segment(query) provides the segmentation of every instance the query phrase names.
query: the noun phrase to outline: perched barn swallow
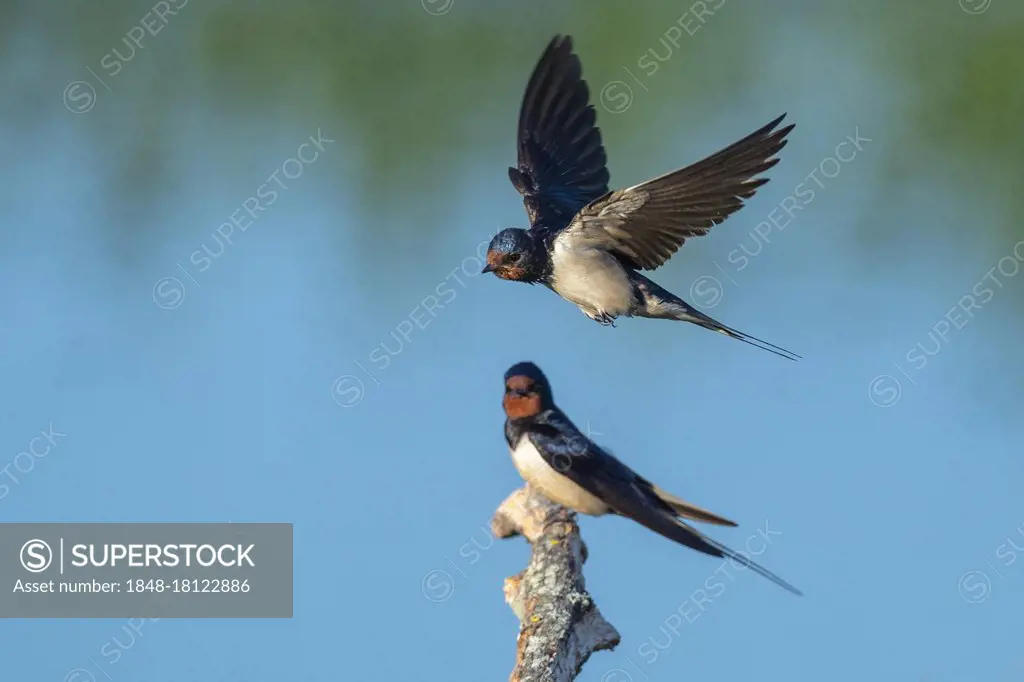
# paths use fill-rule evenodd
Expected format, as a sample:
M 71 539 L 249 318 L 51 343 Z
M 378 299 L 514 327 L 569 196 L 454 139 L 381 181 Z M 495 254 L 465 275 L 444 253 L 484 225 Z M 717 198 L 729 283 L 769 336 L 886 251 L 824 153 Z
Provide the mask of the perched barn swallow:
M 787 582 L 751 560 L 704 535 L 684 520 L 736 527 L 736 523 L 672 495 L 642 477 L 585 436 L 554 403 L 551 387 L 542 371 L 532 362 L 521 362 L 506 371 L 503 405 L 506 414 L 505 433 L 514 464 L 522 477 L 551 500 L 582 514 L 597 516 L 616 514 L 630 519 L 671 540 L 713 557 L 727 557 L 798 595 L 803 594 Z
M 490 241 L 484 273 L 491 272 L 503 279 L 545 285 L 599 323 L 612 326 L 619 315 L 688 321 L 793 360 L 801 356 L 720 323 L 640 274 L 637 270 L 653 270 L 665 263 L 688 238 L 701 236 L 743 206 L 768 179 L 753 177 L 773 167 L 793 125 L 777 129 L 785 114 L 741 140 L 696 163 L 623 190 L 609 191 L 605 152 L 579 57 L 573 53 L 571 37 L 556 36 L 547 47 L 529 80 L 520 111 L 518 126 L 518 167 L 509 167 L 510 180 L 524 199 L 531 229 L 506 228 Z

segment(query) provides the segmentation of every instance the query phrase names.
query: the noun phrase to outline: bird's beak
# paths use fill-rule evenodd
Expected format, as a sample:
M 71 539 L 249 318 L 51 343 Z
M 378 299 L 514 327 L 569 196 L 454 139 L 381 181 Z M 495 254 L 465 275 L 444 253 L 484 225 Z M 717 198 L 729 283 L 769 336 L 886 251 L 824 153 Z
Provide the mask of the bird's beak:
M 484 266 L 480 274 L 484 274 L 488 273 L 493 272 L 495 268 L 489 263 Z

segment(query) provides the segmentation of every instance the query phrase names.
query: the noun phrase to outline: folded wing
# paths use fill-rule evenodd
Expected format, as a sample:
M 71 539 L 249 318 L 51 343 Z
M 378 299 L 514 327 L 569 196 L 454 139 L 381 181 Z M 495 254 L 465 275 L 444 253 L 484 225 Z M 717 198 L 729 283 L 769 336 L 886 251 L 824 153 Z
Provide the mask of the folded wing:
M 802 594 L 798 589 L 777 575 L 745 556 L 708 537 L 679 518 L 682 517 L 722 525 L 736 525 L 731 521 L 713 514 L 666 493 L 638 475 L 622 462 L 587 439 L 578 441 L 573 434 L 581 435 L 573 426 L 571 431 L 566 431 L 562 415 L 558 414 L 553 426 L 560 425 L 563 441 L 561 463 L 556 469 L 591 494 L 600 499 L 617 514 L 626 517 L 667 538 L 692 549 L 714 557 L 726 557 L 797 595 Z M 555 467 L 557 457 L 548 463 Z
M 671 540 L 702 553 L 715 557 L 726 557 L 758 574 L 794 594 L 803 595 L 798 589 L 777 575 L 745 556 L 710 538 L 680 519 L 663 505 L 660 499 L 652 496 L 643 484 L 624 485 L 615 481 L 590 480 L 591 486 L 601 492 L 589 491 L 599 496 L 616 512 Z M 711 520 L 701 517 L 702 522 Z
M 738 525 L 734 522 L 673 495 L 652 484 L 650 488 L 651 492 L 672 509 L 675 514 L 682 518 L 711 524 L 734 527 Z

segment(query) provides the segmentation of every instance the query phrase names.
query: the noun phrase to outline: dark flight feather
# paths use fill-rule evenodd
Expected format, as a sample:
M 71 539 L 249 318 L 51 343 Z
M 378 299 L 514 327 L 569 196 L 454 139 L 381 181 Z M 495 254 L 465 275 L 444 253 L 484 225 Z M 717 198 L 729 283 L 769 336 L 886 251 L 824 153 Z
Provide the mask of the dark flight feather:
M 797 595 L 803 595 L 800 591 L 782 578 L 743 555 L 708 537 L 680 519 L 679 499 L 669 496 L 582 434 L 561 410 L 553 408 L 543 412 L 531 421 L 529 429 L 540 454 L 552 468 L 607 504 L 616 514 L 628 518 L 673 541 L 713 557 L 728 558 Z M 735 525 L 731 521 L 686 504 L 687 518 L 723 525 Z
M 606 165 L 606 157 L 593 106 L 589 104 L 589 90 L 583 78 L 581 61 L 572 51 L 572 42 L 569 36 L 556 36 L 548 45 L 529 80 L 523 99 L 519 118 L 517 139 L 518 167 L 509 167 L 510 181 L 523 196 L 531 227 L 546 234 L 552 234 L 564 228 L 585 205 L 608 193 L 609 174 Z
M 693 164 L 629 188 L 612 192 L 585 207 L 560 237 L 580 246 L 593 245 L 614 252 L 623 263 L 635 269 L 653 270 L 666 262 L 688 238 L 705 235 L 710 229 L 741 208 L 769 178 L 754 178 L 779 162 L 775 156 L 787 143 L 785 138 L 795 125 L 775 130 L 784 119 L 783 115 L 739 141 Z

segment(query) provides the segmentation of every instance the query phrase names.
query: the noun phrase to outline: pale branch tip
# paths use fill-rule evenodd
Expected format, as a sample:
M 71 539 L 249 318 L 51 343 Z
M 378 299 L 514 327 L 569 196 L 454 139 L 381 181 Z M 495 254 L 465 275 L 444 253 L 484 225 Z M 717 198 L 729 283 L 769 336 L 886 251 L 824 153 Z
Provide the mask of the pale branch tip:
M 572 682 L 592 653 L 613 648 L 620 642 L 620 636 L 613 626 L 604 619 L 585 586 L 582 570 L 587 554 L 574 514 L 567 509 L 551 502 L 527 485 L 511 494 L 500 506 L 492 519 L 491 527 L 495 537 L 506 538 L 522 535 L 530 542 L 532 550 L 528 567 L 522 572 L 505 580 L 504 589 L 505 599 L 520 621 L 515 668 L 509 682 Z

